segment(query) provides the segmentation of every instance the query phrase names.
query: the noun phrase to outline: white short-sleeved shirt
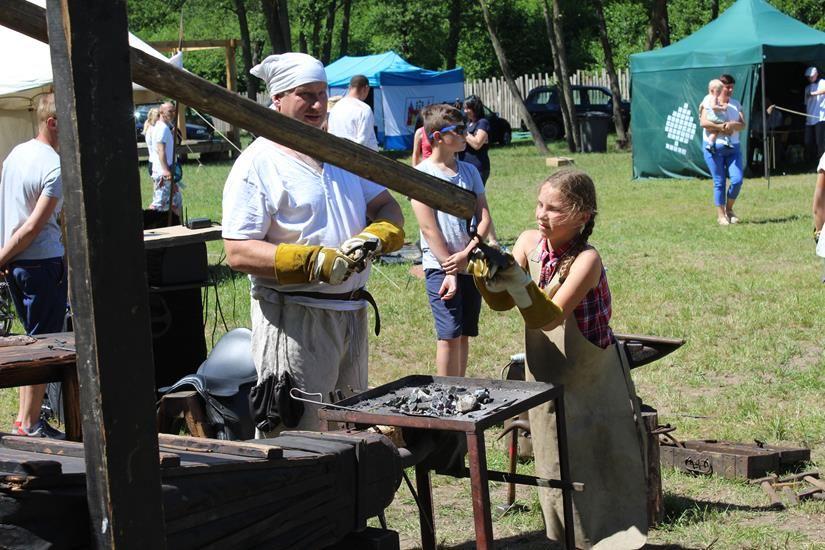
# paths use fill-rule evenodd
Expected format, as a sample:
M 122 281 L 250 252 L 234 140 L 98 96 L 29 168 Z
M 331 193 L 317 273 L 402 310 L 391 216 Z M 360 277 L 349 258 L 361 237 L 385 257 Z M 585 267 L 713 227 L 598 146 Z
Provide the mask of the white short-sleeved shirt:
M 825 77 L 813 83 L 810 83 L 806 88 L 805 93 L 806 113 L 817 118 L 806 117 L 806 125 L 814 125 L 825 120 L 825 94 L 814 96 L 810 96 L 810 92 L 825 91 Z
M 729 100 L 727 109 L 725 115 L 726 121 L 738 121 L 742 107 L 740 103 L 732 98 Z M 711 109 L 714 99 L 712 95 L 708 94 L 703 100 L 702 105 L 703 109 Z M 738 131 L 731 134 L 730 138 L 731 144 L 737 144 L 740 142 L 739 137 L 739 133 Z M 708 143 L 708 134 L 707 130 L 703 128 L 703 141 Z
M 439 178 L 459 187 L 473 192 L 478 196 L 482 195 L 485 189 L 479 173 L 476 167 L 466 162 L 457 161 L 458 171 L 455 175 L 446 174 L 433 164 L 431 156 L 414 167 L 418 170 Z M 464 249 L 470 241 L 467 225 L 467 221 L 450 214 L 440 211 L 435 211 L 436 222 L 445 241 L 449 253 L 453 254 Z M 441 269 L 441 265 L 431 251 L 422 231 L 420 236 L 422 252 L 423 253 L 422 264 L 423 269 Z
M 366 216 L 367 205 L 386 188 L 334 166 L 325 163 L 321 173 L 300 160 L 290 155 L 268 139 L 258 138 L 241 154 L 230 172 L 223 191 L 223 204 L 222 235 L 225 239 L 260 240 L 276 244 L 285 243 L 326 246 L 335 248 L 364 229 L 367 221 Z M 338 286 L 319 282 L 300 284 L 280 285 L 273 279 L 250 275 L 253 296 L 260 299 L 277 301 L 277 295 L 271 291 L 297 292 L 345 293 L 362 287 L 366 284 L 370 271 L 369 265 L 360 273 L 355 273 L 346 281 Z M 290 301 L 314 307 L 337 310 L 354 310 L 365 306 L 365 302 L 328 301 L 302 297 L 286 297 Z
M 174 139 L 170 127 L 160 118 L 152 128 L 152 147 L 156 149 L 157 144 L 164 143 L 166 162 L 170 169 L 174 163 Z M 162 176 L 162 169 L 159 158 L 155 155 L 153 162 L 152 177 L 158 177 Z
M 62 186 L 59 155 L 51 146 L 36 139 L 32 139 L 15 147 L 3 163 L 0 185 L 0 246 L 5 246 L 13 234 L 31 216 L 41 195 L 59 199 L 57 207 L 42 229 L 26 249 L 13 260 L 35 260 L 60 257 L 64 254 L 60 228 L 57 221 L 62 205 Z
M 345 96 L 337 102 L 329 114 L 328 123 L 328 131 L 334 135 L 351 140 L 366 146 L 377 152 L 378 146 L 374 129 L 374 116 L 370 106 L 354 97 Z

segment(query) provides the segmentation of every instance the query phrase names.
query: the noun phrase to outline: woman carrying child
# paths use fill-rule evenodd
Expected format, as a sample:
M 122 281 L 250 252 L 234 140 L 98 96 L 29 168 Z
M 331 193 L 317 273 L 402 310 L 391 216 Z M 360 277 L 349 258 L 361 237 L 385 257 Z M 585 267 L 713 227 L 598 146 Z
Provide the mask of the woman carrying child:
M 466 221 L 449 214 L 435 210 L 423 203 L 412 199 L 411 206 L 420 226 L 423 269 L 425 273 L 427 290 L 437 333 L 436 363 L 438 376 L 465 376 L 468 360 L 469 338 L 478 335 L 478 322 L 481 304 L 481 298 L 474 285 L 472 277 L 466 272 L 470 254 L 478 244 L 478 240 L 487 236 L 491 223 L 482 180 L 477 169 L 470 164 L 456 159 L 456 155 L 466 147 L 464 118 L 459 110 L 449 105 L 436 104 L 425 107 L 422 112 L 424 124 L 423 128 L 432 146 L 432 155 L 418 164 L 417 169 L 474 193 L 477 197 L 477 208 L 474 218 L 477 222 L 476 235 L 472 235 Z
M 493 310 L 505 310 L 518 306 L 526 325 L 525 343 L 528 380 L 563 385 L 571 479 L 585 484 L 585 491 L 573 493 L 576 546 L 582 548 L 638 548 L 644 545 L 647 532 L 645 442 L 638 401 L 625 358 L 610 329 L 611 296 L 600 254 L 588 243 L 597 213 L 595 188 L 591 178 L 581 171 L 559 170 L 540 185 L 536 210 L 537 229 L 522 232 L 513 249 L 514 264 L 498 270 L 474 259 L 470 267 L 484 299 Z M 542 478 L 560 478 L 554 406 L 549 402 L 529 411 L 537 475 Z M 543 487 L 539 491 L 548 539 L 565 540 L 561 492 Z
M 725 105 L 725 121 L 721 123 L 713 122 L 714 114 L 713 106 L 707 96 L 699 106 L 700 124 L 703 129 L 704 158 L 712 177 L 714 189 L 714 201 L 717 211 L 717 220 L 719 225 L 726 226 L 740 222 L 734 211 L 733 207 L 741 189 L 743 178 L 743 165 L 740 147 L 739 132 L 746 126 L 741 104 L 732 97 L 735 82 L 732 76 L 724 74 L 719 79 L 723 85 L 723 90 L 718 99 L 721 105 Z M 710 136 L 716 134 L 728 135 L 726 144 L 721 139 L 712 141 Z M 729 176 L 730 184 L 726 189 L 726 180 Z

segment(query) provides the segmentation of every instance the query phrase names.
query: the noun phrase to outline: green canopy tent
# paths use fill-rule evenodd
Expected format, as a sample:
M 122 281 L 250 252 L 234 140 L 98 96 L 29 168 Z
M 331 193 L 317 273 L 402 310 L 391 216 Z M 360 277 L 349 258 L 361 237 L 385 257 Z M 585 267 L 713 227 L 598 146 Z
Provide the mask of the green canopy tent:
M 718 18 L 682 40 L 664 48 L 631 56 L 632 94 L 633 178 L 710 176 L 702 154 L 702 138 L 697 107 L 707 92 L 708 81 L 722 74 L 731 74 L 736 80 L 735 96 L 742 104 L 749 125 L 753 118 L 747 115 L 759 116 L 763 135 L 767 126 L 764 116 L 766 82 L 772 82 L 776 91 L 796 87 L 801 89 L 792 96 L 800 105 L 802 101 L 801 87 L 805 84 L 802 73 L 806 65 L 825 64 L 825 33 L 809 27 L 779 11 L 764 0 L 738 0 Z M 743 156 L 748 150 L 748 131 L 740 133 Z M 764 165 L 767 178 L 769 162 L 766 158 Z

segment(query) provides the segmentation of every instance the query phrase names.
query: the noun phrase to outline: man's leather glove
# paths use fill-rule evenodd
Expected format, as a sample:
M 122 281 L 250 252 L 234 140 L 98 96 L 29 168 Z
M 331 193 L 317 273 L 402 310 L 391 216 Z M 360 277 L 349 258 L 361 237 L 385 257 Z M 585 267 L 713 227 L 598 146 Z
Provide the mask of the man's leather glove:
M 563 314 L 562 310 L 539 288 L 526 271 L 515 262 L 509 266 L 498 269 L 493 277 L 482 281 L 488 291 L 495 294 L 506 292 L 518 308 L 528 328 L 533 329 L 541 328 L 560 318 Z
M 356 266 L 355 262 L 339 250 L 315 245 L 316 246 L 283 243 L 277 246 L 274 261 L 274 266 L 276 279 L 279 284 L 296 284 L 320 281 L 334 285 L 341 284 L 349 278 Z
M 339 250 L 353 261 L 358 263 L 357 271 L 363 270 L 366 266 L 366 262 L 376 255 L 383 253 L 389 253 L 397 251 L 403 246 L 405 236 L 404 229 L 387 220 L 377 220 L 369 225 L 360 233 L 347 240 L 340 246 Z

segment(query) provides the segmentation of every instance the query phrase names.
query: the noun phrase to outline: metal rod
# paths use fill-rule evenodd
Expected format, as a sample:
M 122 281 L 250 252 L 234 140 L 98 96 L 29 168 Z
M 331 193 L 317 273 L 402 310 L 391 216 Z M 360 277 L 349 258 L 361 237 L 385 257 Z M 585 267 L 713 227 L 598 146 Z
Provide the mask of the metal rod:
M 568 442 L 566 428 L 566 419 L 563 392 L 554 401 L 558 445 L 560 478 L 563 483 L 571 484 L 569 463 Z M 563 510 L 565 547 L 569 550 L 576 549 L 575 540 L 573 507 L 571 490 L 568 488 L 562 488 L 562 496 Z
M 767 116 L 766 93 L 765 70 L 764 53 L 763 56 L 763 61 L 760 66 L 761 74 L 761 83 L 762 107 L 761 111 L 763 136 L 763 152 L 764 176 L 767 181 L 768 189 L 770 189 L 770 166 L 769 162 L 771 157 L 767 146 L 768 142 L 767 135 Z
M 565 490 L 572 490 L 577 492 L 581 492 L 585 490 L 585 484 L 581 482 L 572 482 L 566 483 L 561 480 L 543 478 L 521 474 L 515 474 L 493 470 L 487 470 L 486 473 L 489 481 L 531 486 L 542 487 Z M 457 478 L 464 477 L 470 477 L 470 470 L 466 469 L 462 472 L 447 474 Z
M 479 432 L 466 432 L 469 461 L 476 540 L 477 549 L 484 550 L 493 548 L 494 542 L 489 494 L 489 487 L 486 464 L 486 453 L 483 431 Z
M 415 469 L 416 473 L 416 484 L 419 496 L 419 510 L 420 528 L 422 543 L 422 550 L 436 550 L 436 541 L 435 526 L 429 470 L 421 465 L 416 465 Z

